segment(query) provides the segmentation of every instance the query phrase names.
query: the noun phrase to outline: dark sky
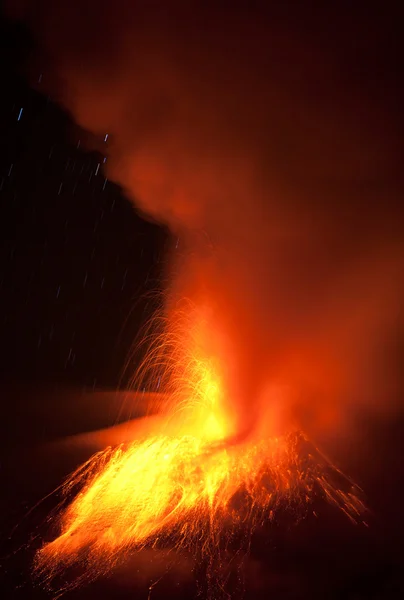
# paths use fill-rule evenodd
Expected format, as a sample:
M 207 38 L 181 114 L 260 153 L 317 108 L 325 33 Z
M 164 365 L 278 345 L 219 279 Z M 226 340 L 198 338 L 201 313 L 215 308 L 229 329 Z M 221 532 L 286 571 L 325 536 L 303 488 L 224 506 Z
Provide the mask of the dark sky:
M 41 70 L 37 74 L 37 92 L 30 88 L 24 75 L 29 55 L 30 39 L 23 27 L 3 23 L 1 33 L 2 52 L 1 67 L 2 92 L 0 118 L 1 141 L 0 174 L 0 291 L 0 378 L 44 382 L 52 380 L 80 385 L 117 386 L 128 351 L 141 323 L 150 316 L 153 303 L 149 292 L 158 292 L 161 285 L 163 247 L 166 242 L 165 231 L 140 218 L 115 185 L 106 180 L 102 170 L 103 157 L 103 139 L 98 145 L 101 151 L 97 153 L 85 151 L 86 136 L 72 126 L 67 116 L 46 96 L 41 94 Z

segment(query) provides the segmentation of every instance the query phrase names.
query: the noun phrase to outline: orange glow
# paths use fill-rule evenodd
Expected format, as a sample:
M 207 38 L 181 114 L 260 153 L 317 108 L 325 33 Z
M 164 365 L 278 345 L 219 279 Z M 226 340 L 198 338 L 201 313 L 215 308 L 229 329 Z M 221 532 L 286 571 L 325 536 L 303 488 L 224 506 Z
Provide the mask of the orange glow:
M 213 558 L 219 540 L 241 526 L 247 526 L 251 533 L 259 523 L 272 518 L 278 505 L 302 506 L 311 500 L 316 490 L 343 510 L 352 520 L 360 517 L 363 507 L 353 487 L 346 492 L 333 483 L 331 472 L 338 472 L 312 447 L 307 451 L 307 441 L 302 434 L 290 431 L 281 436 L 263 434 L 264 429 L 240 443 L 234 443 L 233 421 L 225 408 L 225 388 L 217 362 L 198 354 L 198 348 L 182 343 L 201 342 L 206 323 L 202 321 L 195 327 L 178 326 L 175 335 L 157 338 L 152 352 L 142 369 L 143 373 L 153 366 L 160 378 L 164 376 L 173 399 L 160 432 L 99 452 L 75 472 L 65 484 L 65 492 L 68 497 L 79 487 L 79 492 L 68 507 L 60 514 L 59 535 L 39 551 L 36 558 L 36 568 L 50 583 L 60 571 L 78 562 L 85 566 L 84 580 L 108 571 L 130 551 L 169 542 L 179 549 L 192 549 Z M 81 583 L 80 577 L 73 585 Z

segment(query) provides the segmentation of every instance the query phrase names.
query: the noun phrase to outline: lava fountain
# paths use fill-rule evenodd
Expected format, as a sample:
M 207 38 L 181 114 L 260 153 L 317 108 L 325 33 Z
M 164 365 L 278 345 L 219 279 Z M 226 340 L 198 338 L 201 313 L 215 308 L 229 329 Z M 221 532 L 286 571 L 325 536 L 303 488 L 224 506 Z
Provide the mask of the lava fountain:
M 228 409 L 226 382 L 218 357 L 204 355 L 201 342 L 206 337 L 207 325 L 202 312 L 188 305 L 186 311 L 178 311 L 170 331 L 155 337 L 152 350 L 137 376 L 139 384 L 150 376 L 150 368 L 171 399 L 162 416 L 160 429 L 151 434 L 100 452 L 75 471 L 64 484 L 64 493 L 69 505 L 62 508 L 56 518 L 59 535 L 36 552 L 35 571 L 51 585 L 65 570 L 80 564 L 81 572 L 68 587 L 74 587 L 108 572 L 128 554 L 149 547 L 175 547 L 178 551 L 189 550 L 214 569 L 220 546 L 229 545 L 236 532 L 244 531 L 244 539 L 248 539 L 259 524 L 276 517 L 277 507 L 290 508 L 297 517 L 302 515 L 315 495 L 319 494 L 341 509 L 354 521 L 360 519 L 364 509 L 356 487 L 311 445 L 304 435 L 289 424 L 280 434 L 269 412 L 261 414 L 261 421 L 248 436 L 237 437 L 237 421 Z

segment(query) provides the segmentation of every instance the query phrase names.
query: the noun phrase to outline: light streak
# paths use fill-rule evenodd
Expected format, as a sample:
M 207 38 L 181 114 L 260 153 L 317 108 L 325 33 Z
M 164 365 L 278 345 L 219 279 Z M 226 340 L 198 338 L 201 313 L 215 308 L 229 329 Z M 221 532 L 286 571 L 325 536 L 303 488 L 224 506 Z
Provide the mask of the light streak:
M 142 376 L 138 376 L 139 388 L 149 369 L 153 369 L 155 379 L 169 392 L 172 399 L 160 430 L 118 446 L 105 448 L 74 472 L 63 487 L 67 500 L 74 499 L 58 515 L 58 536 L 38 551 L 34 568 L 50 584 L 65 570 L 79 562 L 84 572 L 69 585 L 74 586 L 108 572 L 131 552 L 168 544 L 180 551 L 189 550 L 213 567 L 219 547 L 241 529 L 247 530 L 247 540 L 259 524 L 275 518 L 277 507 L 288 507 L 298 515 L 304 513 L 315 495 L 319 494 L 342 510 L 352 520 L 359 520 L 364 509 L 356 488 L 311 445 L 302 433 L 292 430 L 281 436 L 253 435 L 237 444 L 231 442 L 235 433 L 225 400 L 226 390 L 220 374 L 220 362 L 200 354 L 200 348 L 194 345 L 204 327 L 199 324 L 192 328 L 180 326 L 173 332 L 156 337 L 153 349 L 142 367 Z

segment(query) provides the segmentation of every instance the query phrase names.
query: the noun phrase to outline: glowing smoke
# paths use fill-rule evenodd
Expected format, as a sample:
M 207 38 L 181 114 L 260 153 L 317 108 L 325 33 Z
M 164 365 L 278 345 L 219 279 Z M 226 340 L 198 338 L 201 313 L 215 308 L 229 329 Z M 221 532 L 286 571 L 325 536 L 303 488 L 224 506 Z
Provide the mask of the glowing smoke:
M 391 407 L 395 400 L 395 376 L 380 359 L 380 347 L 386 353 L 390 331 L 398 326 L 398 310 L 402 297 L 402 259 L 398 135 L 394 130 L 392 91 L 383 79 L 375 85 L 358 73 L 374 60 L 373 32 L 359 27 L 350 11 L 351 30 L 341 29 L 341 22 L 324 27 L 325 20 L 273 9 L 264 12 L 249 2 L 249 10 L 220 8 L 221 2 L 167 2 L 115 1 L 107 9 L 98 2 L 43 2 L 21 2 L 19 8 L 37 35 L 50 67 L 47 77 L 53 93 L 81 126 L 99 135 L 109 134 L 107 175 L 122 185 L 127 195 L 146 216 L 166 224 L 181 237 L 183 252 L 173 266 L 171 302 L 182 296 L 208 300 L 210 311 L 208 350 L 221 354 L 225 344 L 228 383 L 242 435 L 256 425 L 270 385 L 287 386 L 290 398 L 281 411 L 290 410 L 318 430 L 343 424 L 355 405 Z

